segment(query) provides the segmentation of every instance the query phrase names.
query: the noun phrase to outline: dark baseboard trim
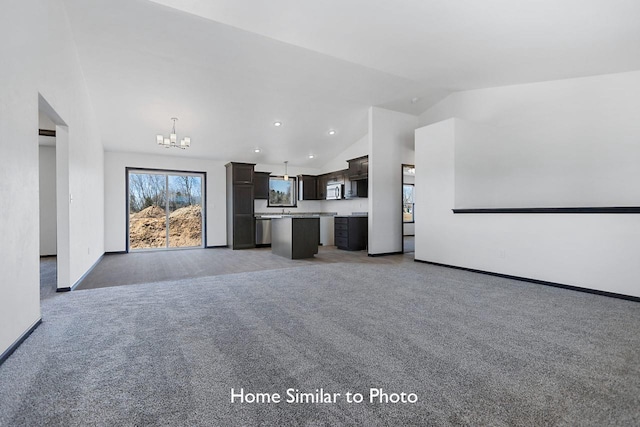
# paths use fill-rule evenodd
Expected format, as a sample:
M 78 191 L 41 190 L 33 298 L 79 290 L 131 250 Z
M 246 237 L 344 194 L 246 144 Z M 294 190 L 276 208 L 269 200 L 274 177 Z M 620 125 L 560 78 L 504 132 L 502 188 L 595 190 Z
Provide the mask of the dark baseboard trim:
M 40 255 L 41 260 L 43 258 L 48 258 L 57 257 L 57 255 L 56 254 L 52 254 L 50 255 Z
M 104 257 L 104 252 L 94 263 L 71 287 L 71 290 L 75 290 L 81 283 L 93 270 L 102 260 Z
M 102 260 L 104 256 L 112 253 L 103 253 L 86 272 L 70 287 L 57 288 L 55 292 L 68 292 L 76 289 L 81 283 L 88 275 Z
M 640 213 L 640 207 L 555 207 L 553 208 L 488 208 L 466 209 L 452 209 L 453 213 L 458 214 L 636 214 Z
M 0 355 L 0 365 L 2 365 L 13 353 L 31 334 L 42 322 L 42 318 L 40 318 L 26 331 L 7 349 Z
M 383 253 L 374 254 L 368 253 L 368 256 L 371 257 L 376 257 L 394 255 L 403 254 L 402 250 L 397 252 L 393 252 Z
M 228 246 L 226 245 L 215 245 L 211 246 L 206 246 L 205 249 L 209 249 L 224 248 L 228 248 Z
M 413 261 L 427 264 L 466 271 L 493 276 L 498 277 L 522 281 L 530 283 L 560 288 L 570 290 L 593 294 L 614 298 L 627 300 L 636 302 L 640 302 L 640 297 L 638 297 L 616 293 L 581 287 L 553 282 L 543 281 L 541 280 L 486 271 L 451 265 L 416 259 Z
M 271 244 L 256 244 L 256 248 L 272 247 L 271 246 Z
M 129 253 L 125 250 L 121 251 L 113 251 L 105 252 L 104 255 L 112 255 L 125 254 Z

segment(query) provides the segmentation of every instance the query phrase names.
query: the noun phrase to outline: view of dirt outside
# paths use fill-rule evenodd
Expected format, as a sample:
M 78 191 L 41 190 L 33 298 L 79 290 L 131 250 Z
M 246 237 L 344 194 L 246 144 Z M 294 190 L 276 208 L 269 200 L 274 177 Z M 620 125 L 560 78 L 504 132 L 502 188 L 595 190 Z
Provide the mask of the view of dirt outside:
M 166 247 L 166 217 L 165 210 L 157 206 L 150 206 L 139 212 L 130 214 L 130 249 L 157 248 Z M 192 205 L 177 209 L 169 214 L 169 247 L 189 247 L 202 245 L 202 221 L 200 205 Z
M 166 206 L 168 200 L 169 210 L 168 220 L 169 226 L 169 247 L 195 247 L 202 246 L 202 236 L 201 177 L 186 175 L 169 175 L 156 173 L 129 173 L 129 207 L 130 211 L 129 222 L 129 246 L 131 250 L 140 249 L 167 248 L 167 215 Z

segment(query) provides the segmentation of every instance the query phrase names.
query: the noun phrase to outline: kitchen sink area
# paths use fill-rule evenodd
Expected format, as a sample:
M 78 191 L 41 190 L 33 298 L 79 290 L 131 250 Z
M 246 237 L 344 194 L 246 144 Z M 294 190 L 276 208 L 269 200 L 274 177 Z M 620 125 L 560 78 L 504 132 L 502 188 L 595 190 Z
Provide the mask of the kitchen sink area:
M 330 213 L 308 213 L 296 212 L 294 213 L 289 212 L 285 213 L 256 213 L 255 215 L 256 219 L 263 219 L 284 218 L 288 218 L 292 217 L 299 218 L 313 217 L 328 216 L 334 216 L 338 214 L 334 212 Z

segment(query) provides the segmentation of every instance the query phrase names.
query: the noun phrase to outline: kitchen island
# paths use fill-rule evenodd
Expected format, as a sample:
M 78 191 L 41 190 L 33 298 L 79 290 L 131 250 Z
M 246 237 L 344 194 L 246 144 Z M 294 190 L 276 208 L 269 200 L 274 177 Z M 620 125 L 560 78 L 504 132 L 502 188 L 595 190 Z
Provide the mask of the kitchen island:
M 319 233 L 320 222 L 319 217 L 302 216 L 292 215 L 291 216 L 273 217 L 271 220 L 271 241 L 272 253 L 292 259 L 299 259 L 310 258 L 318 253 Z

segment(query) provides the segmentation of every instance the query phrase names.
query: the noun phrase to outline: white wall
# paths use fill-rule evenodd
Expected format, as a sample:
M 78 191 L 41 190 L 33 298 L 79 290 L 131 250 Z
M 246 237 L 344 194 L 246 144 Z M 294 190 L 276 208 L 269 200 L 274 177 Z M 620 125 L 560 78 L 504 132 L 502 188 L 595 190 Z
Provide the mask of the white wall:
M 320 169 L 320 174 L 343 170 L 348 168 L 348 160 L 364 156 L 369 154 L 369 140 L 368 135 L 366 135 L 356 141 L 323 165 Z
M 226 173 L 225 162 L 192 158 L 186 157 L 181 150 L 174 155 L 153 155 L 117 152 L 105 152 L 105 184 L 104 188 L 105 200 L 105 252 L 118 252 L 126 250 L 126 176 L 125 171 L 127 167 L 199 172 L 206 172 L 206 239 L 207 246 L 226 246 Z M 160 147 L 159 150 L 167 150 Z
M 55 255 L 57 250 L 56 231 L 57 224 L 56 219 L 56 150 L 55 146 L 39 146 L 39 208 L 40 240 L 40 256 Z
M 403 236 L 414 236 L 415 234 L 415 223 L 404 223 L 403 226 Z
M 640 215 L 564 214 L 453 214 L 451 210 L 454 205 L 455 195 L 456 160 L 458 140 L 469 136 L 469 128 L 474 126 L 459 119 L 450 119 L 416 130 L 416 246 L 415 259 L 553 282 L 640 297 L 640 286 L 637 279 L 640 274 L 640 264 L 636 261 L 640 248 Z
M 471 135 L 463 140 L 457 138 L 456 153 L 456 207 L 497 207 L 638 206 L 640 198 L 640 143 L 640 71 L 624 73 L 461 92 L 453 94 L 420 116 L 420 124 L 424 125 L 455 117 L 461 118 L 470 123 L 458 126 L 458 133 L 466 132 L 467 127 L 472 126 Z
M 68 260 L 70 282 L 58 285 L 69 286 L 89 268 L 103 252 L 103 172 L 102 147 L 64 8 L 58 0 L 27 0 L 18 2 L 7 2 L 0 17 L 0 30 L 3 36 L 0 46 L 0 57 L 7 59 L 0 68 L 0 123 L 2 162 L 0 169 L 0 207 L 3 220 L 0 225 L 3 243 L 0 247 L 0 351 L 5 351 L 40 318 L 39 292 L 39 237 L 38 92 L 42 95 L 69 126 L 69 183 L 75 202 L 70 207 L 70 255 Z
M 369 178 L 368 182 L 369 224 L 369 235 L 368 250 L 369 254 L 383 254 L 401 252 L 403 247 L 402 204 L 402 164 L 414 164 L 414 131 L 417 126 L 418 117 L 375 107 L 370 107 L 369 112 Z

